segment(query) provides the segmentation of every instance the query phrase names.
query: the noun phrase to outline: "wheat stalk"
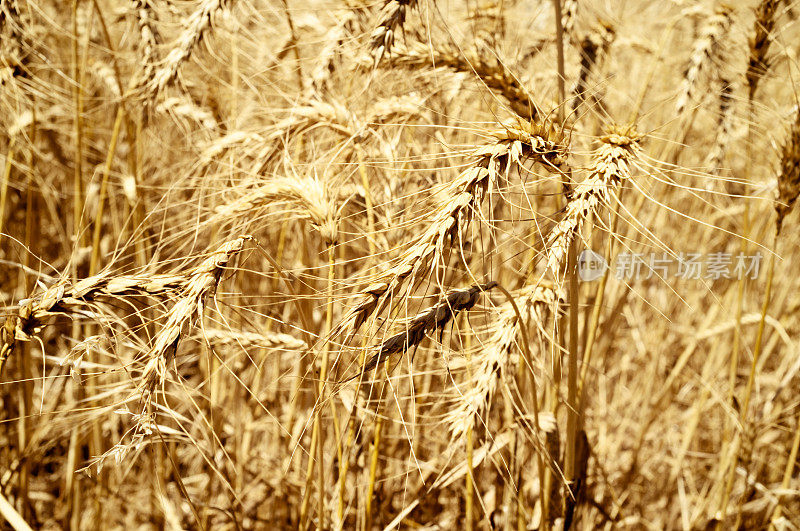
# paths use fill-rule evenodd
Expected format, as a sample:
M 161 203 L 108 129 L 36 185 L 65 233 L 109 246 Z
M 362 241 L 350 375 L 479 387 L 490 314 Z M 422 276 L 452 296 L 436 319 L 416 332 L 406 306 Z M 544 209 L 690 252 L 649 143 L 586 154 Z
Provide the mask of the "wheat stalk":
M 464 52 L 448 46 L 438 45 L 430 49 L 421 44 L 411 47 L 407 47 L 396 50 L 392 56 L 391 65 L 409 68 L 445 67 L 457 72 L 473 73 L 478 76 L 487 87 L 503 96 L 509 103 L 510 108 L 522 118 L 536 121 L 541 115 L 541 111 L 527 89 L 500 59 L 486 50 L 471 50 Z
M 423 278 L 433 265 L 442 261 L 448 244 L 458 242 L 458 232 L 467 225 L 479 208 L 484 196 L 492 191 L 498 180 L 510 170 L 511 163 L 521 164 L 523 159 L 530 158 L 552 169 L 560 167 L 564 159 L 564 147 L 560 145 L 554 132 L 532 124 L 521 124 L 497 132 L 495 142 L 475 151 L 478 161 L 458 176 L 448 187 L 445 199 L 436 210 L 433 218 L 422 234 L 414 239 L 407 250 L 389 270 L 377 276 L 371 284 L 360 292 L 363 300 L 347 312 L 337 327 L 336 333 L 348 330 L 351 336 L 357 331 L 370 315 L 380 310 L 397 291 L 409 280 Z
M 284 333 L 266 332 L 261 333 L 227 329 L 203 327 L 201 335 L 203 339 L 209 341 L 210 343 L 228 346 L 238 346 L 248 348 L 300 350 L 307 348 L 306 342 Z
M 623 129 L 612 128 L 608 134 L 602 137 L 600 146 L 595 152 L 586 179 L 576 186 L 566 207 L 563 219 L 557 223 L 549 233 L 545 243 L 546 269 L 552 272 L 556 279 L 560 279 L 563 273 L 563 260 L 574 237 L 580 234 L 585 221 L 601 207 L 610 205 L 620 185 L 631 177 L 631 167 L 639 156 L 639 136 L 629 128 Z
M 778 196 L 775 208 L 777 213 L 776 232 L 780 234 L 784 219 L 790 212 L 800 194 L 800 110 L 798 110 L 796 118 L 790 127 L 788 137 L 784 143 L 782 152 L 780 173 L 778 179 Z
M 732 22 L 732 11 L 728 6 L 722 5 L 710 16 L 701 30 L 700 36 L 694 43 L 688 66 L 683 77 L 676 104 L 676 110 L 678 114 L 682 113 L 692 98 L 699 82 L 701 75 L 708 69 L 710 64 L 722 56 L 723 48 L 723 39 Z
M 496 287 L 497 282 L 491 282 L 481 285 L 474 285 L 469 288 L 452 290 L 444 296 L 440 302 L 415 316 L 404 326 L 404 330 L 386 339 L 379 346 L 372 348 L 375 352 L 367 361 L 361 369 L 359 373 L 348 379 L 348 381 L 359 377 L 376 368 L 394 355 L 403 353 L 420 344 L 429 332 L 437 330 L 443 330 L 449 322 L 461 312 L 471 310 L 477 303 L 481 294 L 487 292 Z
M 745 76 L 749 93 L 749 99 L 752 100 L 758 87 L 759 83 L 769 68 L 767 57 L 772 40 L 771 34 L 776 22 L 777 17 L 776 12 L 782 0 L 762 0 L 756 8 L 756 17 L 753 34 L 749 42 L 749 49 L 748 64 Z
M 28 342 L 41 333 L 50 318 L 59 315 L 87 316 L 98 320 L 101 316 L 95 311 L 86 309 L 100 302 L 112 302 L 119 299 L 131 299 L 142 296 L 163 298 L 187 291 L 196 283 L 192 274 L 166 274 L 113 276 L 109 271 L 98 275 L 83 279 L 71 285 L 66 281 L 62 281 L 48 288 L 39 296 L 22 302 L 15 313 L 7 317 L 1 332 L 2 336 L 0 346 L 0 370 L 19 342 Z M 205 270 L 209 269 L 206 261 Z M 235 240 L 232 245 L 240 240 Z
M 316 177 L 302 176 L 273 178 L 257 188 L 245 187 L 238 192 L 239 197 L 216 208 L 216 215 L 210 220 L 215 223 L 228 220 L 236 216 L 243 215 L 248 218 L 255 217 L 260 208 L 278 202 L 286 202 L 296 207 L 295 212 L 300 219 L 307 219 L 328 244 L 336 242 L 338 237 L 338 211 L 326 185 Z
M 205 297 L 214 292 L 229 262 L 242 251 L 250 236 L 243 236 L 224 244 L 200 264 L 188 272 L 184 286 L 176 297 L 176 302 L 165 315 L 166 320 L 153 340 L 152 345 L 142 358 L 144 364 L 138 384 L 142 407 L 142 419 L 145 418 L 155 389 L 163 385 L 166 377 L 167 365 L 170 354 L 174 352 L 182 335 L 188 334 L 194 319 L 202 319 Z
M 497 309 L 496 317 L 492 318 L 490 329 L 491 334 L 473 355 L 470 361 L 470 380 L 458 386 L 459 396 L 455 404 L 447 412 L 444 419 L 453 440 L 459 440 L 473 427 L 476 419 L 481 417 L 491 404 L 495 391 L 503 376 L 513 372 L 515 364 L 519 362 L 519 356 L 514 356 L 513 352 L 521 326 L 528 326 L 528 321 L 532 320 L 540 329 L 546 318 L 546 311 L 565 299 L 564 293 L 552 286 L 542 285 L 532 285 L 517 291 L 515 297 L 523 322 L 519 321 L 517 314 L 510 302 L 506 302 Z
M 561 25 L 565 34 L 572 38 L 574 34 L 574 28 L 578 13 L 578 0 L 563 0 Z
M 370 36 L 370 49 L 376 65 L 386 53 L 391 52 L 395 40 L 395 36 L 398 30 L 402 31 L 406 19 L 407 11 L 415 8 L 419 0 L 386 0 L 381 12 L 379 23 Z
M 185 29 L 179 38 L 177 44 L 164 59 L 163 64 L 146 79 L 144 89 L 148 100 L 152 101 L 162 91 L 175 80 L 184 62 L 190 58 L 196 47 L 212 28 L 214 16 L 233 1 L 231 0 L 202 0 L 194 11 L 184 22 Z
M 366 114 L 363 118 L 358 116 L 342 103 L 334 99 L 324 102 L 318 99 L 313 99 L 306 104 L 292 108 L 290 116 L 279 121 L 270 128 L 270 132 L 261 141 L 264 145 L 254 156 L 255 162 L 252 168 L 252 173 L 260 174 L 281 149 L 280 141 L 286 140 L 312 129 L 324 128 L 350 139 L 358 141 L 366 138 L 370 129 L 376 125 L 401 116 L 409 117 L 419 114 L 424 100 L 417 94 L 410 94 L 405 96 L 384 98 L 375 101 L 367 110 Z
M 139 33 L 139 47 L 141 56 L 140 61 L 142 68 L 138 82 L 141 87 L 154 77 L 155 70 L 158 59 L 158 54 L 157 49 L 161 38 L 157 28 L 158 19 L 152 4 L 152 0 L 132 0 L 132 8 L 135 12 L 137 17 L 137 26 Z
M 352 29 L 357 18 L 357 14 L 353 11 L 349 11 L 331 28 L 330 28 L 324 37 L 324 44 L 320 52 L 315 66 L 310 75 L 311 79 L 306 95 L 310 99 L 314 97 L 320 97 L 327 89 L 332 74 L 335 70 L 335 59 L 340 52 L 341 47 L 345 39 Z

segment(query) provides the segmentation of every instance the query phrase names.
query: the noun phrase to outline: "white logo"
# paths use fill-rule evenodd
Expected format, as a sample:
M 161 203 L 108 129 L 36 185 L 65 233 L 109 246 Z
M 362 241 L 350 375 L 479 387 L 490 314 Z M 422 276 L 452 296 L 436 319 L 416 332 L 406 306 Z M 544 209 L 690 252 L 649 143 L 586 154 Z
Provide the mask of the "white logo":
M 593 281 L 602 277 L 605 272 L 609 267 L 605 259 L 599 254 L 590 249 L 586 249 L 578 256 L 578 274 L 581 280 L 586 281 Z

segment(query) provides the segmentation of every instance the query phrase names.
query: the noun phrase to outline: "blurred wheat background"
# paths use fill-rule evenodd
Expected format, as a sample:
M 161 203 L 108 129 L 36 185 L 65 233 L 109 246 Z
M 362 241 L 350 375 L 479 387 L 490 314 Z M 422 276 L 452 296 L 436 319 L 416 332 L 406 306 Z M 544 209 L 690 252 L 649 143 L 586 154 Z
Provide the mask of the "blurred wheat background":
M 800 240 L 793 205 L 800 191 L 799 4 L 793 0 L 734 1 L 516 0 L 0 0 L 0 512 L 3 529 L 800 529 L 800 351 Z M 583 274 L 587 256 L 601 266 L 591 278 Z

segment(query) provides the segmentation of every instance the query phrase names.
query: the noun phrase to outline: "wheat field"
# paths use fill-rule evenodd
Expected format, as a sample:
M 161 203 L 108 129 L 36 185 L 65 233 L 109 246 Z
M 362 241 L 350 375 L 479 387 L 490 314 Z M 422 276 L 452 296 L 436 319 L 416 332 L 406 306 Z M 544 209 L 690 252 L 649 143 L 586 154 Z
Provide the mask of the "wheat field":
M 790 0 L 465 0 L 0 0 L 0 528 L 5 529 L 225 529 L 503 529 L 800 529 L 800 274 L 800 219 L 791 211 L 800 191 L 800 3 Z

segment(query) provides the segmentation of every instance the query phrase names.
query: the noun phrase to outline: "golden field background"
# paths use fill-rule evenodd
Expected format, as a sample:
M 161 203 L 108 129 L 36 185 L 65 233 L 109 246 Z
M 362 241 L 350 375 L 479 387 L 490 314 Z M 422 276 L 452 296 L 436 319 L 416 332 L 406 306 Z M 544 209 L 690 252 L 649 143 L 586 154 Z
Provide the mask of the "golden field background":
M 292 0 L 0 0 L 0 305 L 0 516 L 8 529 L 796 529 L 800 527 L 798 297 L 798 218 L 791 210 L 800 189 L 800 112 L 797 90 L 800 5 L 792 1 L 746 1 L 500 0 L 493 2 L 422 0 L 307 2 Z M 589 249 L 612 266 L 590 281 L 576 263 Z

